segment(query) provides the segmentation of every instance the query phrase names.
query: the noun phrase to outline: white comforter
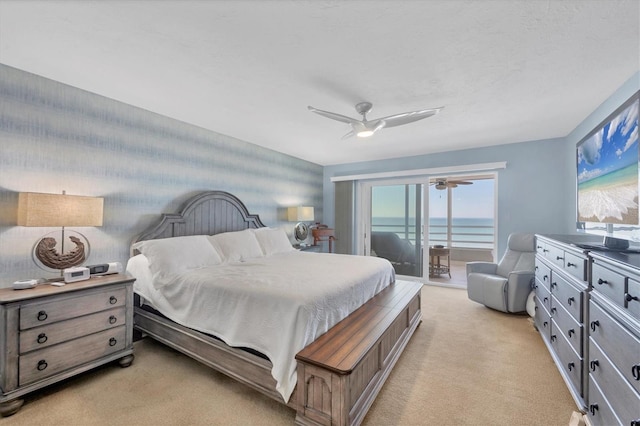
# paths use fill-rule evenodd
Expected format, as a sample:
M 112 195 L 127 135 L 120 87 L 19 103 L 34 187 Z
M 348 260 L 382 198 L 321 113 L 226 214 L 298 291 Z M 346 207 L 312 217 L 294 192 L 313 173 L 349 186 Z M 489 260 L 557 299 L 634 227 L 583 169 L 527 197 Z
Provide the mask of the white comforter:
M 143 277 L 145 273 L 129 262 L 128 271 L 138 279 L 135 283 L 135 291 L 154 307 L 172 320 L 187 327 L 217 336 L 230 346 L 241 346 L 254 349 L 266 355 L 273 364 L 272 374 L 277 382 L 277 390 L 287 402 L 296 384 L 296 369 L 295 354 L 394 281 L 394 270 L 388 261 L 382 258 L 292 251 L 248 261 L 190 270 L 176 281 L 157 290 Z

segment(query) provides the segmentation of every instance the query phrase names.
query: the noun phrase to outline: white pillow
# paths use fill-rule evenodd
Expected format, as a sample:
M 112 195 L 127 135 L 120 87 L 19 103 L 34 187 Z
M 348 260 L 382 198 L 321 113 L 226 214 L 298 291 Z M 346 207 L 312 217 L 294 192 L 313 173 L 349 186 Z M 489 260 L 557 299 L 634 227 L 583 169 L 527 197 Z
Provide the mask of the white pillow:
M 134 243 L 133 248 L 139 250 L 148 260 L 150 269 L 153 275 L 154 287 L 158 288 L 170 283 L 172 276 L 190 269 L 194 269 L 221 264 L 222 260 L 215 248 L 209 243 L 207 236 L 199 235 L 151 240 Z
M 284 230 L 280 229 L 264 228 L 255 230 L 255 236 L 265 256 L 269 256 L 274 254 L 292 251 L 295 250 Z
M 242 262 L 252 258 L 263 257 L 263 253 L 253 231 L 249 229 L 241 231 L 229 232 L 213 235 L 208 237 L 211 243 L 222 257 L 225 262 Z

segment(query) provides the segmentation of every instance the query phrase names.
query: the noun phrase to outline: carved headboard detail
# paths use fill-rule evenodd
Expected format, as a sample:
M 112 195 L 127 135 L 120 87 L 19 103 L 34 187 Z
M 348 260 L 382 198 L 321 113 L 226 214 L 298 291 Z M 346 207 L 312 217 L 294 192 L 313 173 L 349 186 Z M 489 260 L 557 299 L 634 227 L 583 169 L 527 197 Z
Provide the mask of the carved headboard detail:
M 162 214 L 160 221 L 135 237 L 132 243 L 147 240 L 182 236 L 201 235 L 212 235 L 225 232 L 238 231 L 250 228 L 259 228 L 265 226 L 257 215 L 249 213 L 245 205 L 236 196 L 224 191 L 206 191 L 195 196 L 185 202 L 178 213 L 172 214 Z M 132 251 L 132 255 L 137 254 Z

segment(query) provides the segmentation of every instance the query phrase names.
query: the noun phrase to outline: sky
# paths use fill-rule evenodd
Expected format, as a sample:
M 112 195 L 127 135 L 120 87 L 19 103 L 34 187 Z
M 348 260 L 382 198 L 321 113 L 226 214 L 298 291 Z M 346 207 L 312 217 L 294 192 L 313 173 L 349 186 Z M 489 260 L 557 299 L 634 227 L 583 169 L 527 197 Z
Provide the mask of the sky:
M 452 205 L 454 217 L 465 218 L 492 218 L 494 214 L 494 179 L 475 180 L 473 185 L 460 185 L 452 190 L 453 200 Z M 372 201 L 372 216 L 377 217 L 404 217 L 405 196 L 404 185 L 392 185 L 374 187 L 374 194 Z M 430 217 L 447 217 L 447 190 L 436 190 L 433 186 L 429 186 L 430 200 Z M 410 209 L 414 212 L 415 206 L 411 204 Z M 412 192 L 411 196 L 412 202 L 414 197 Z

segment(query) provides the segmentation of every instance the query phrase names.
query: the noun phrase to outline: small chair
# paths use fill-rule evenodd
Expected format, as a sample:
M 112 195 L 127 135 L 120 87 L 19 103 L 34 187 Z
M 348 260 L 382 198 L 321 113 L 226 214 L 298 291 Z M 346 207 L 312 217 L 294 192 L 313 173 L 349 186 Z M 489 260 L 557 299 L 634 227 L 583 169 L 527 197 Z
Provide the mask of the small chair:
M 525 312 L 527 299 L 531 290 L 534 277 L 535 257 L 535 249 L 534 234 L 522 233 L 514 233 L 509 236 L 507 250 L 498 264 L 486 262 L 470 262 L 466 264 L 467 276 L 467 290 L 469 299 L 481 303 L 490 308 L 510 313 Z

